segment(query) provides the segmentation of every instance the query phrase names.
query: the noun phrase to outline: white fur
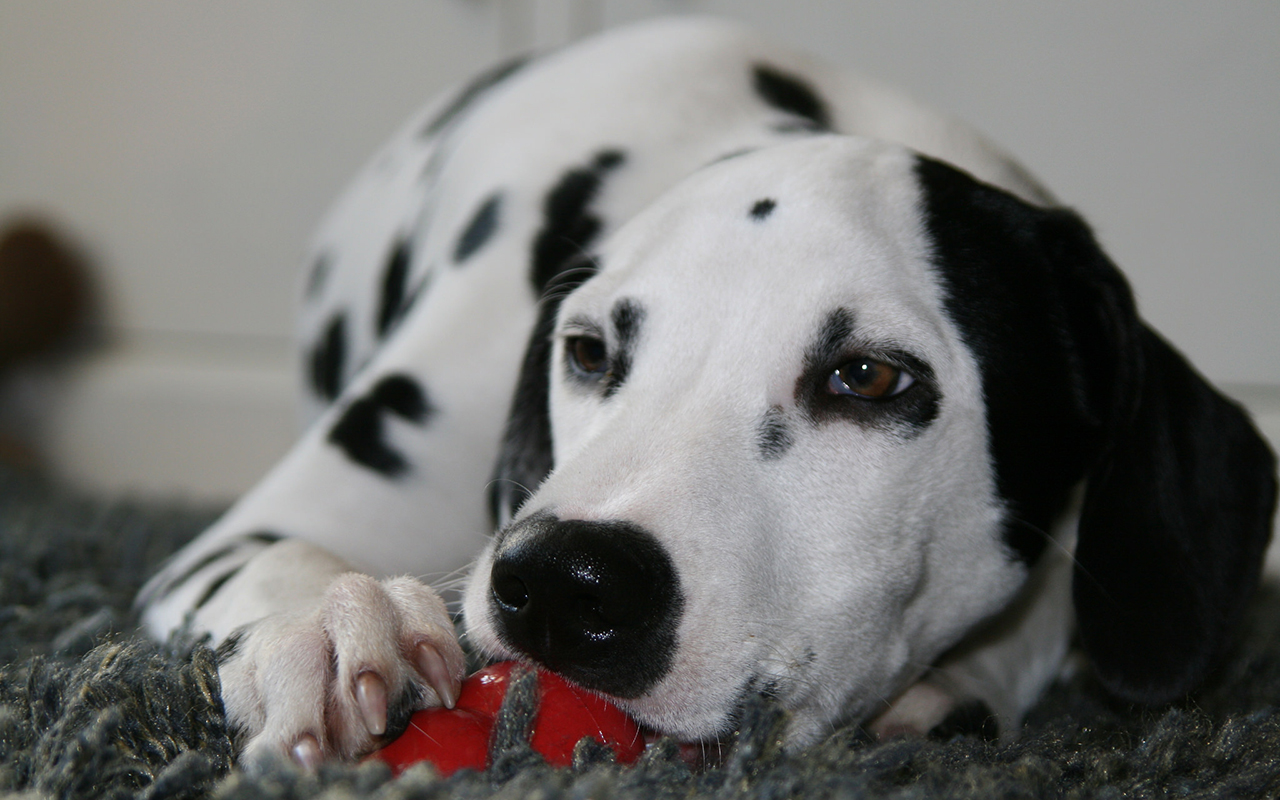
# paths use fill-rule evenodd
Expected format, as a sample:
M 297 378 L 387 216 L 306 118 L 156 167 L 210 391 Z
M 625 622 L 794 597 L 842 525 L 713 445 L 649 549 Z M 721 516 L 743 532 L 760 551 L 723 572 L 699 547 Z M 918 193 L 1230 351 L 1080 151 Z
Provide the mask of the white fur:
M 654 728 L 690 738 L 721 734 L 749 680 L 773 679 L 793 717 L 794 742 L 812 741 L 836 722 L 879 715 L 977 623 L 998 613 L 1018 594 L 1027 572 L 1003 550 L 977 366 L 941 310 L 940 287 L 931 275 L 908 147 L 942 158 L 1033 202 L 1049 199 L 1017 165 L 968 128 L 881 86 L 769 45 L 730 23 L 681 19 L 637 26 L 566 49 L 524 68 L 427 140 L 417 134 L 452 97 L 423 112 L 377 157 L 327 219 L 314 250 L 331 259 L 322 291 L 302 312 L 301 339 L 312 343 L 339 309 L 348 314 L 348 381 L 334 404 L 308 400 L 313 422 L 289 456 L 143 590 L 144 622 L 159 637 L 189 620 L 218 639 L 246 630 L 238 655 L 222 668 L 229 717 L 248 734 L 252 756 L 296 751 L 302 736 L 313 736 L 325 754 L 348 755 L 374 747 L 379 737 L 362 728 L 351 676 L 376 668 L 392 693 L 416 682 L 427 704 L 437 699 L 422 676 L 395 656 L 403 641 L 430 641 L 457 674 L 462 662 L 441 607 L 397 601 L 378 580 L 356 581 L 346 574 L 442 576 L 473 560 L 490 531 L 484 494 L 536 305 L 528 281 L 530 244 L 541 223 L 541 198 L 560 176 L 607 147 L 626 151 L 628 167 L 607 181 L 592 206 L 604 222 L 603 273 L 568 298 L 559 318 L 604 313 L 619 296 L 638 298 L 647 309 L 643 351 L 625 391 L 608 407 L 566 387 L 557 365 L 552 379 L 556 469 L 527 506 L 578 519 L 628 519 L 653 530 L 674 560 L 687 594 L 674 667 L 658 685 L 626 707 Z M 937 420 L 912 440 L 850 425 L 792 425 L 797 440 L 787 458 L 764 464 L 751 446 L 758 413 L 774 404 L 791 409 L 799 359 L 825 312 L 838 303 L 855 309 L 859 336 L 912 349 L 932 364 L 944 398 Z M 325 438 L 349 404 L 391 371 L 420 379 L 439 414 L 426 426 L 388 417 L 384 437 L 410 458 L 411 471 L 393 480 L 353 464 Z M 757 61 L 804 76 L 827 101 L 837 130 L 896 143 L 772 131 L 787 116 L 752 96 L 743 71 Z M 372 333 L 381 269 L 393 241 L 406 234 L 414 243 L 409 286 L 426 283 L 425 295 L 385 342 Z M 486 195 L 501 188 L 506 199 L 498 235 L 461 269 L 449 264 L 457 234 Z M 465 602 L 473 642 L 489 654 L 504 655 L 485 609 L 487 552 L 480 554 Z M 269 546 L 240 548 L 165 591 L 175 578 L 245 534 L 262 529 L 297 538 Z M 998 686 L 993 706 L 1015 719 L 1053 673 L 1048 666 L 1009 703 Z M 743 198 L 780 197 L 774 216 L 749 238 Z M 1017 647 L 1060 652 L 1066 630 L 1048 626 Z M 242 561 L 248 564 L 193 615 L 192 607 L 220 571 Z M 905 724 L 919 728 L 940 709 L 927 702 Z M 748 148 L 767 149 L 701 169 L 719 157 Z M 1044 612 L 1056 620 L 1066 613 L 1055 593 Z
M 692 739 L 717 735 L 751 678 L 774 679 L 794 716 L 794 736 L 811 740 L 836 718 L 869 716 L 919 675 L 971 625 L 1003 608 L 1026 576 L 1000 543 L 1001 514 L 988 464 L 985 418 L 976 364 L 941 309 L 939 290 L 929 268 L 906 151 L 836 136 L 777 147 L 708 168 L 635 218 L 602 250 L 603 273 L 565 300 L 560 321 L 583 315 L 605 318 L 617 298 L 633 299 L 646 309 L 642 355 L 614 403 L 572 388 L 559 359 L 552 374 L 552 412 L 557 469 L 526 505 L 526 513 L 550 510 L 562 519 L 629 520 L 654 533 L 688 582 L 676 661 L 665 681 L 625 707 L 648 724 Z M 907 441 L 887 430 L 805 423 L 791 398 L 805 348 L 832 307 L 856 308 L 858 339 L 906 348 L 932 363 L 946 399 L 939 417 L 921 436 Z M 783 459 L 764 462 L 754 451 L 755 426 L 762 410 L 776 405 L 792 409 L 796 442 Z M 485 651 L 505 652 L 491 628 L 486 580 L 473 580 L 465 600 L 470 636 Z M 778 196 L 780 205 L 765 225 L 748 220 L 749 199 Z M 476 575 L 487 575 L 489 552 L 477 564 Z

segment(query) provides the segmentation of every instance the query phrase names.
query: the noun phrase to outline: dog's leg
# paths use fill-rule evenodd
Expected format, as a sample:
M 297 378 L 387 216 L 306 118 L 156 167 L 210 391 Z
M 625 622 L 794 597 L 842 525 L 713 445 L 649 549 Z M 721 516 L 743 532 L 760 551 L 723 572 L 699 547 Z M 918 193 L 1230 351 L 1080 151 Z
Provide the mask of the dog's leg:
M 245 759 L 290 754 L 308 764 L 322 757 L 350 757 L 369 750 L 404 724 L 410 710 L 455 698 L 464 662 L 443 602 L 423 584 L 395 575 L 450 572 L 470 562 L 490 530 L 483 490 L 493 464 L 524 337 L 521 314 L 531 318 L 534 304 L 524 294 L 459 304 L 473 319 L 452 322 L 443 308 L 432 323 L 406 319 L 407 334 L 389 344 L 268 477 L 152 580 L 139 599 L 145 625 L 159 638 L 187 623 L 218 641 L 228 719 L 245 734 Z M 486 369 L 450 369 L 471 326 L 487 326 L 492 352 L 477 357 Z M 438 336 L 429 325 L 450 326 L 463 337 Z M 431 374 L 449 377 L 429 386 Z M 506 316 L 500 325 L 487 315 Z
M 267 547 L 234 575 L 207 608 L 220 621 L 255 617 L 226 636 L 217 650 L 229 725 L 244 736 L 241 760 L 251 765 L 284 752 L 312 767 L 324 756 L 351 757 L 371 749 L 386 735 L 402 731 L 412 710 L 434 704 L 452 705 L 458 694 L 464 661 L 443 603 L 431 589 L 410 578 L 376 579 L 351 571 L 345 563 L 313 545 L 292 538 Z

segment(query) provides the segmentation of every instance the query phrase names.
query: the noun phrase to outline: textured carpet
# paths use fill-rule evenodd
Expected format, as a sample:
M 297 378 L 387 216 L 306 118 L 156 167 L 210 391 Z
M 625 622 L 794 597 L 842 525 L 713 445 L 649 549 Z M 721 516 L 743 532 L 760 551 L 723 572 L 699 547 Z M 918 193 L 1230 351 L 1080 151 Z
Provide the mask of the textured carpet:
M 984 797 L 1280 797 L 1280 591 L 1265 586 L 1247 622 L 1239 651 L 1205 692 L 1174 708 L 1127 709 L 1109 703 L 1086 674 L 1052 689 L 1015 742 L 993 743 L 965 736 L 871 742 L 855 728 L 837 731 L 827 741 L 802 753 L 786 754 L 776 745 L 783 716 L 767 703 L 748 709 L 735 744 L 720 767 L 692 774 L 669 744 L 654 746 L 636 767 L 618 768 L 596 749 L 580 744 L 574 768 L 550 769 L 526 746 L 532 684 L 519 682 L 507 699 L 492 746 L 494 765 L 483 774 L 464 772 L 443 780 L 421 766 L 393 781 L 382 766 L 333 766 L 312 775 L 286 766 L 264 774 L 247 775 L 233 767 L 232 745 L 221 714 L 216 668 L 207 647 L 158 646 L 137 637 L 128 609 L 134 591 L 163 558 L 210 521 L 213 510 L 87 500 L 50 485 L 0 472 L 0 789 L 30 797 L 265 798 L 589 798 Z

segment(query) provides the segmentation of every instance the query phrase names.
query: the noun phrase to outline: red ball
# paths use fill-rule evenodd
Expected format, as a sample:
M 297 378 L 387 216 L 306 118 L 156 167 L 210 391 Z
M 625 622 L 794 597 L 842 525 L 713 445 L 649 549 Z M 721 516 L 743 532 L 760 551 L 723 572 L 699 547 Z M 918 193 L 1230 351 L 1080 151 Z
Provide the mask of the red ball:
M 466 679 L 454 709 L 436 708 L 415 712 L 402 736 L 370 756 L 388 763 L 397 774 L 416 762 L 429 761 L 445 776 L 464 768 L 483 770 L 487 764 L 489 744 L 495 719 L 509 685 L 514 662 L 507 661 L 489 666 Z M 619 763 L 633 763 L 645 749 L 644 737 L 638 726 L 626 714 L 603 697 L 569 683 L 555 674 L 538 668 L 539 701 L 530 736 L 531 746 L 553 766 L 571 765 L 574 747 L 583 737 L 590 737 L 612 749 Z

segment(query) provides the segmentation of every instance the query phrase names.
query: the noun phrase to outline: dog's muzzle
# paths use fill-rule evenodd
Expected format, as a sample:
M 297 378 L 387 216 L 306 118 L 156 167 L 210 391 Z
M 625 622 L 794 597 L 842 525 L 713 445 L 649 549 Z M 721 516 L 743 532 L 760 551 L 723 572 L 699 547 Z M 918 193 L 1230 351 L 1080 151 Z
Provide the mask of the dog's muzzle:
M 490 601 L 498 634 L 503 643 L 579 684 L 621 698 L 638 697 L 665 675 L 674 655 L 678 625 L 684 603 L 676 572 L 667 552 L 651 533 L 629 522 L 562 521 L 543 511 L 505 530 L 495 552 L 490 579 Z

